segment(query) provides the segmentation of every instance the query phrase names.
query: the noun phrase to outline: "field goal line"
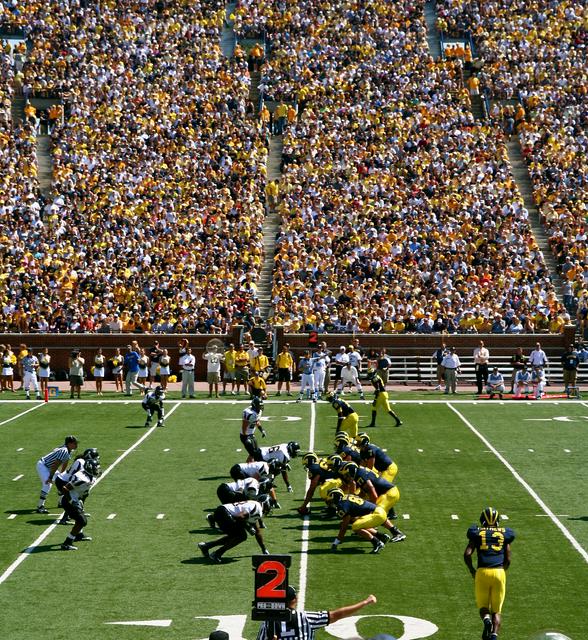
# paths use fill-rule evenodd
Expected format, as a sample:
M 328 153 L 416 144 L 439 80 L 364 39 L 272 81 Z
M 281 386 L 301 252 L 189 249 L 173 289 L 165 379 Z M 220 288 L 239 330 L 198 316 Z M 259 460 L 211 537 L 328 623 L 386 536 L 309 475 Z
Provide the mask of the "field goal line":
M 10 576 L 27 557 L 31 555 L 35 550 L 50 534 L 58 525 L 54 523 L 47 527 L 39 537 L 17 557 L 17 558 L 0 576 L 0 584 L 4 583 Z M 121 454 L 102 474 L 96 481 L 94 488 L 125 458 L 137 447 L 153 433 L 158 427 L 155 425 L 147 431 L 132 445 Z M 176 402 L 165 417 L 167 419 L 181 404 Z
M 490 443 L 488 439 L 473 426 L 463 414 L 462 414 L 448 401 L 447 405 L 474 434 L 481 440 L 531 496 L 543 511 L 557 527 L 571 544 L 574 549 L 580 554 L 586 563 L 588 563 L 588 553 L 547 505 L 523 477 L 519 474 L 511 463 Z

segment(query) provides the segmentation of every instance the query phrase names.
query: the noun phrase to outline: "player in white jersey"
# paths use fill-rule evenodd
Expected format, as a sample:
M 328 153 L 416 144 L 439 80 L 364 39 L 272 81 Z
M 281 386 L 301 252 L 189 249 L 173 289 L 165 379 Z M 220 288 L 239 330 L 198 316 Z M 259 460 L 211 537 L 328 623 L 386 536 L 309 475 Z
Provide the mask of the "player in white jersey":
M 250 407 L 245 409 L 242 414 L 242 421 L 240 437 L 242 443 L 249 454 L 247 462 L 253 461 L 255 457 L 255 451 L 259 448 L 255 436 L 256 429 L 258 428 L 264 439 L 267 434 L 261 425 L 260 420 L 263 409 L 263 400 L 258 396 L 253 396 Z
M 310 351 L 306 350 L 299 362 L 298 369 L 301 374 L 301 379 L 299 395 L 296 402 L 301 402 L 306 392 L 306 399 L 312 398 L 316 403 L 315 384 L 313 371 L 314 365 L 314 359 L 311 358 Z
M 531 375 L 531 380 L 533 387 L 534 391 L 535 399 L 541 399 L 544 394 L 544 390 L 546 383 L 546 376 L 543 368 L 539 366 L 534 366 Z
M 285 483 L 288 492 L 292 492 L 293 490 L 288 477 L 288 462 L 293 458 L 297 456 L 300 449 L 299 443 L 294 441 L 287 442 L 269 447 L 261 447 L 256 454 L 257 459 L 265 462 L 270 465 L 270 471 L 273 466 L 276 471 L 280 471 Z
M 330 363 L 330 358 L 324 351 L 316 351 L 312 357 L 312 371 L 314 379 L 314 392 L 315 398 L 321 399 L 321 395 L 325 390 L 325 378 L 327 369 Z
M 73 543 L 76 541 L 91 541 L 92 538 L 84 534 L 83 530 L 87 523 L 87 517 L 83 509 L 83 501 L 91 489 L 100 473 L 100 466 L 94 459 L 85 460 L 84 468 L 77 471 L 63 487 L 63 496 L 62 505 L 66 514 L 74 520 L 74 525 L 61 546 L 61 550 L 72 551 L 78 550 Z
M 249 500 L 255 500 L 261 493 L 267 493 L 271 488 L 272 484 L 271 480 L 264 481 L 262 485 L 256 478 L 246 478 L 244 479 L 220 484 L 217 489 L 217 494 L 220 504 L 226 504 L 242 502 Z M 214 513 L 209 513 L 206 517 L 208 523 L 213 529 L 216 525 L 214 517 Z M 260 490 L 263 485 L 264 491 Z
M 260 481 L 267 479 L 270 475 L 269 465 L 265 462 L 261 461 L 256 461 L 252 462 L 235 464 L 231 467 L 230 472 L 231 477 L 235 480 L 243 479 L 248 477 L 252 477 Z
M 269 513 L 271 507 L 267 495 L 262 502 L 250 500 L 222 505 L 216 508 L 214 512 L 214 520 L 217 526 L 225 535 L 218 539 L 207 543 L 203 542 L 198 543 L 198 548 L 205 557 L 216 563 L 221 563 L 223 554 L 246 540 L 248 532 L 254 535 L 263 555 L 270 555 L 264 542 L 259 522 L 263 515 Z M 216 547 L 220 548 L 215 552 L 209 550 Z
M 91 459 L 100 464 L 100 456 L 97 448 L 88 448 L 79 456 L 78 456 L 67 470 L 63 472 L 57 472 L 54 477 L 56 487 L 60 496 L 57 506 L 61 507 L 62 505 L 63 488 L 77 472 L 84 469 L 85 462 Z M 60 519 L 56 521 L 57 524 L 66 525 L 70 522 L 67 513 L 64 513 Z
M 365 398 L 361 383 L 359 379 L 359 374 L 358 369 L 349 362 L 341 369 L 341 378 L 337 386 L 337 393 L 344 394 L 346 386 L 349 386 L 350 391 L 353 385 L 359 393 L 362 400 Z
M 164 418 L 165 412 L 163 406 L 163 402 L 165 399 L 165 393 L 160 385 L 158 385 L 152 390 L 148 390 L 142 401 L 142 407 L 147 412 L 147 416 L 145 424 L 145 427 L 149 427 L 154 413 L 157 413 L 158 419 L 156 427 L 160 427 L 164 426 Z

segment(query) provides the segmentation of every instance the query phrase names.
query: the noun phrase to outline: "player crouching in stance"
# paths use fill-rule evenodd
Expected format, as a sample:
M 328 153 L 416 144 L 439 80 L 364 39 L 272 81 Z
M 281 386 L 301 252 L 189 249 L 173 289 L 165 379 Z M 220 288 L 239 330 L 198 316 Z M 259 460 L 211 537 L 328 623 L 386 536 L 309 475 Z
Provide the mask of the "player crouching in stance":
M 164 426 L 164 413 L 163 402 L 165 399 L 165 394 L 161 386 L 157 385 L 153 390 L 145 390 L 147 391 L 142 401 L 142 407 L 147 413 L 147 418 L 145 423 L 145 427 L 149 427 L 154 413 L 157 413 L 158 420 L 156 426 L 159 427 Z
M 353 407 L 348 403 L 340 398 L 335 394 L 331 392 L 327 394 L 326 399 L 337 413 L 337 433 L 341 432 L 345 432 L 351 437 L 355 437 L 358 432 L 359 417 Z
M 303 503 L 299 506 L 297 510 L 299 514 L 304 516 L 310 514 L 310 509 L 309 505 L 318 486 L 321 498 L 326 499 L 329 490 L 340 486 L 341 482 L 338 478 L 338 474 L 334 471 L 326 458 L 320 459 L 315 452 L 308 452 L 303 456 L 302 463 L 306 470 L 310 481 Z
M 384 508 L 351 494 L 345 494 L 343 490 L 337 488 L 330 490 L 327 499 L 335 508 L 338 517 L 342 519 L 339 531 L 331 546 L 332 551 L 336 551 L 343 540 L 350 523 L 353 532 L 363 539 L 371 542 L 373 548 L 371 553 L 379 553 L 384 547 L 390 536 L 377 532 L 377 527 L 381 525 L 392 531 L 393 526 L 387 519 Z
M 270 470 L 274 476 L 280 471 L 288 492 L 292 494 L 293 490 L 288 475 L 289 463 L 291 459 L 297 457 L 300 450 L 300 446 L 298 442 L 294 441 L 287 442 L 269 447 L 262 447 L 257 449 L 254 453 L 254 459 L 259 462 L 266 462 L 270 466 Z
M 281 507 L 277 500 L 274 482 L 275 476 L 279 471 L 274 464 L 270 465 L 262 461 L 255 461 L 248 463 L 238 463 L 232 466 L 229 473 L 232 479 L 236 482 L 252 478 L 259 482 L 260 486 L 268 487 L 268 491 L 270 499 L 270 508 L 280 509 Z
M 217 489 L 217 496 L 221 505 L 233 503 L 242 502 L 249 500 L 257 500 L 259 496 L 269 493 L 273 486 L 271 477 L 260 482 L 255 478 L 249 477 L 230 482 L 226 482 L 219 485 Z M 208 524 L 214 529 L 216 525 L 214 517 L 214 513 L 209 513 L 206 517 Z M 261 529 L 265 527 L 260 519 L 260 523 Z M 270 497 L 270 506 L 273 500 Z
M 476 601 L 483 624 L 482 640 L 496 640 L 501 627 L 501 612 L 506 592 L 506 570 L 510 567 L 511 555 L 510 543 L 515 539 L 515 532 L 508 527 L 504 528 L 499 526 L 499 514 L 493 507 L 487 507 L 480 516 L 480 526 L 472 525 L 467 532 L 468 544 L 464 552 L 464 561 L 475 581 L 475 589 Z M 474 569 L 472 560 L 473 552 L 477 551 L 478 563 L 478 569 Z
M 63 495 L 62 502 L 62 506 L 67 516 L 74 520 L 74 525 L 61 546 L 61 550 L 72 551 L 78 550 L 73 543 L 76 541 L 90 541 L 93 539 L 84 534 L 83 529 L 87 523 L 87 517 L 83 509 L 83 501 L 94 484 L 100 473 L 100 464 L 95 460 L 91 458 L 84 462 L 83 468 L 74 473 L 69 480 L 62 488 Z
M 97 448 L 87 448 L 82 455 L 76 457 L 74 461 L 67 471 L 63 473 L 55 473 L 55 482 L 56 488 L 59 494 L 58 506 L 62 507 L 63 496 L 64 494 L 63 488 L 79 470 L 84 470 L 85 462 L 89 460 L 94 460 L 99 467 L 100 465 L 100 456 Z M 64 512 L 61 518 L 55 524 L 68 525 L 70 520 L 67 513 Z M 84 515 L 89 516 L 84 510 Z M 83 500 L 85 504 L 85 496 Z
M 247 540 L 247 533 L 253 534 L 263 554 L 270 554 L 264 542 L 259 522 L 263 515 L 269 514 L 271 508 L 268 496 L 262 496 L 259 501 L 252 500 L 222 505 L 216 508 L 214 512 L 214 520 L 217 526 L 225 535 L 218 539 L 207 543 L 203 542 L 198 543 L 198 548 L 205 557 L 218 564 L 222 563 L 222 557 L 227 551 Z M 215 552 L 210 550 L 216 547 L 220 548 Z

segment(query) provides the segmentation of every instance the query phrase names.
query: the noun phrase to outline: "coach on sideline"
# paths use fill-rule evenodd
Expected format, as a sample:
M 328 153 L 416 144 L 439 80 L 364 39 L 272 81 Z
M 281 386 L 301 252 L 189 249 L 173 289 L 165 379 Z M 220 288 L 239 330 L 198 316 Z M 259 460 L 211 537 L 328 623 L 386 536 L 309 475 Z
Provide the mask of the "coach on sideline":
M 352 615 L 364 607 L 377 602 L 376 596 L 371 595 L 359 602 L 330 611 L 309 612 L 305 611 L 295 611 L 297 600 L 297 594 L 295 589 L 289 585 L 287 589 L 287 607 L 292 610 L 293 615 L 291 621 L 263 621 L 256 640 L 272 640 L 286 638 L 290 640 L 314 640 L 315 631 L 341 619 Z

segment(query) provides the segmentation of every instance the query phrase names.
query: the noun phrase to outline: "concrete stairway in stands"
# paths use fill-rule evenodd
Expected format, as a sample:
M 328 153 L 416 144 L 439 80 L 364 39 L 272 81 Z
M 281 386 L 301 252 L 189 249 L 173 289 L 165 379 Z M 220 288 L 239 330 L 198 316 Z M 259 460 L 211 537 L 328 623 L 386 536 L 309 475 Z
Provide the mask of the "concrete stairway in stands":
M 38 178 L 40 191 L 48 201 L 50 195 L 51 189 L 53 170 L 53 162 L 51 154 L 51 136 L 43 134 L 36 137 L 36 152 L 38 168 Z
M 424 15 L 427 28 L 427 40 L 431 56 L 437 60 L 441 57 L 440 34 L 436 26 L 437 17 L 436 4 L 435 0 L 427 0 L 424 9 Z
M 516 183 L 524 199 L 525 206 L 529 213 L 529 221 L 533 234 L 542 253 L 560 301 L 563 301 L 563 281 L 557 269 L 557 263 L 548 243 L 547 235 L 540 219 L 540 215 L 533 199 L 533 189 L 531 180 L 525 160 L 522 154 L 520 141 L 514 136 L 507 144 L 508 157 Z
M 236 6 L 236 2 L 229 2 L 226 4 L 225 19 L 221 35 L 221 50 L 225 57 L 230 58 L 233 56 L 236 40 L 230 15 L 234 13 Z

